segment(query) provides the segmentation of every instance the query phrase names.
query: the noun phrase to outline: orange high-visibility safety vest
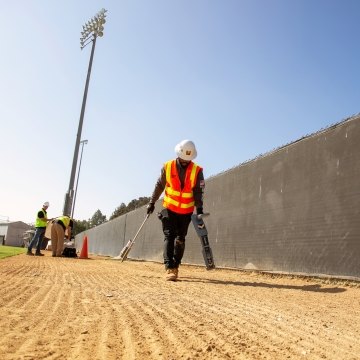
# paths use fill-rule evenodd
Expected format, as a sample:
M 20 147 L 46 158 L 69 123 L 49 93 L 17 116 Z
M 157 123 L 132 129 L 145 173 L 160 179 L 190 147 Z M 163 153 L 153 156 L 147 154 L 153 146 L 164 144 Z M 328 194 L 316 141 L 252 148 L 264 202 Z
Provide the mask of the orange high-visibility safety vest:
M 193 213 L 194 209 L 194 203 L 193 188 L 195 187 L 198 174 L 201 169 L 201 167 L 191 161 L 186 170 L 184 185 L 184 189 L 181 189 L 181 183 L 178 174 L 176 166 L 176 160 L 171 160 L 166 162 L 164 166 L 166 174 L 166 179 L 165 194 L 163 202 L 163 206 L 168 209 L 177 213 L 182 214 L 186 214 Z

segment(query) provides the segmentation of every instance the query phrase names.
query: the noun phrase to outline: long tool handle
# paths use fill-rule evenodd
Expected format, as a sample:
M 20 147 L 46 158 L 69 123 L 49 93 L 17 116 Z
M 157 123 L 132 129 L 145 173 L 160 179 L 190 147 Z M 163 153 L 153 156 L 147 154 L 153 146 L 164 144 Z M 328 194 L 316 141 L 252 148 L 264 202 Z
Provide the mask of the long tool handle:
M 149 218 L 150 214 L 147 214 L 143 222 L 132 240 L 130 240 L 121 252 L 120 255 L 121 261 L 122 263 L 125 259 L 126 260 L 128 254 L 142 228 L 147 220 Z
M 135 235 L 133 239 L 133 243 L 134 242 L 141 230 L 148 218 L 149 218 L 150 214 L 147 214 L 143 222 Z

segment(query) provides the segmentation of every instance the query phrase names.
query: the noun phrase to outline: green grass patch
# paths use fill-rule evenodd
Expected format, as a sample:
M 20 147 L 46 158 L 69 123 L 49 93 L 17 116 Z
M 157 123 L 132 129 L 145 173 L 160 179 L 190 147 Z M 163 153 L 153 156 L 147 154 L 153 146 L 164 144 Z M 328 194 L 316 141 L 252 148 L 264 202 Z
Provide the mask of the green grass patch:
M 0 259 L 1 259 L 12 256 L 25 253 L 28 250 L 25 248 L 18 247 L 4 246 L 0 246 Z

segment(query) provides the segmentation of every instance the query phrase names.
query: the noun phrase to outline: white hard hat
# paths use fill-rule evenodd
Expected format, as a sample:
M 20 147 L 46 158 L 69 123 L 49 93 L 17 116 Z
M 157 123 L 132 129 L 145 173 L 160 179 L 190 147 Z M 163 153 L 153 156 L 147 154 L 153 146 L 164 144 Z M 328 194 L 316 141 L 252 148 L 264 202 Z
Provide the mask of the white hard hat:
M 175 150 L 176 153 L 179 158 L 188 161 L 195 159 L 197 155 L 197 151 L 195 145 L 192 141 L 188 140 L 183 140 L 178 144 L 176 145 Z
M 43 206 L 45 207 L 49 207 L 49 202 L 45 201 L 47 202 L 44 202 Z

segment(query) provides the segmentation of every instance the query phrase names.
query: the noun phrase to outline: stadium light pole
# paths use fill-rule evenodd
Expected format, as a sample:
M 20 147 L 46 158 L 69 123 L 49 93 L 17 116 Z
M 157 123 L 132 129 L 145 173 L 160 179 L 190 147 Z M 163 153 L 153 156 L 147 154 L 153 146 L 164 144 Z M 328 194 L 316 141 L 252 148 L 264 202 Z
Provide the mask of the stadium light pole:
M 71 218 L 74 218 L 74 211 L 76 200 L 76 198 L 78 186 L 80 172 L 82 160 L 83 151 L 84 147 L 84 145 L 88 143 L 88 140 L 83 140 L 79 142 L 82 144 L 82 145 L 79 164 L 77 175 L 77 177 L 75 189 L 73 202 L 72 207 Z
M 107 10 L 102 9 L 90 20 L 83 26 L 83 30 L 81 33 L 80 44 L 81 50 L 83 49 L 92 42 L 92 46 L 88 69 L 84 92 L 77 134 L 74 153 L 71 173 L 68 191 L 65 195 L 63 214 L 64 215 L 70 216 L 73 208 L 74 184 L 75 177 L 81 136 L 86 104 L 88 90 L 94 54 L 97 36 L 102 38 Z

